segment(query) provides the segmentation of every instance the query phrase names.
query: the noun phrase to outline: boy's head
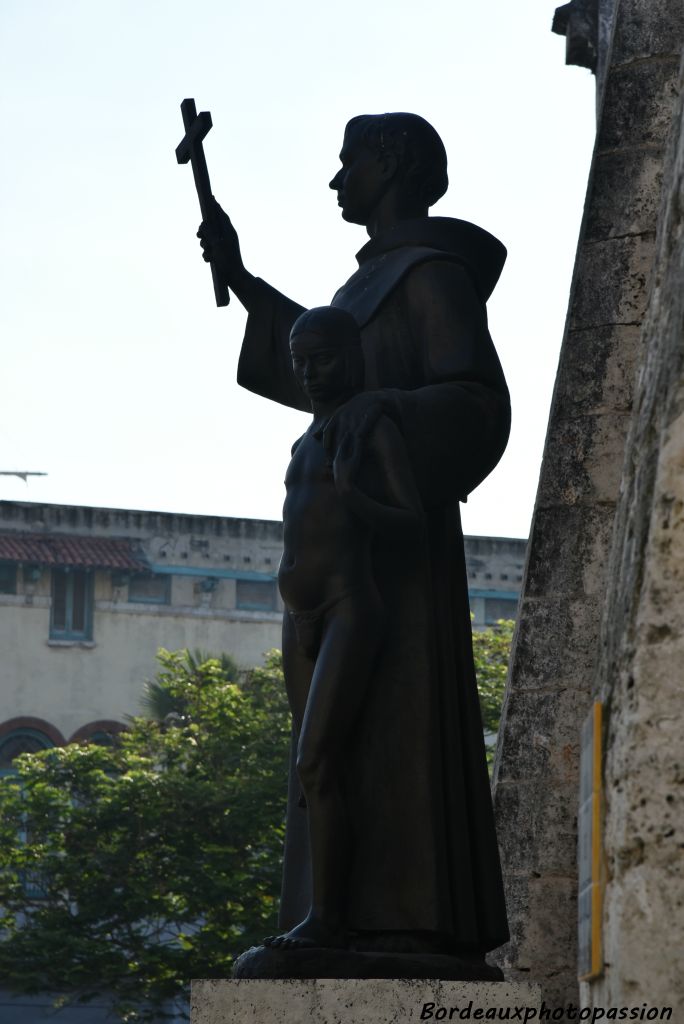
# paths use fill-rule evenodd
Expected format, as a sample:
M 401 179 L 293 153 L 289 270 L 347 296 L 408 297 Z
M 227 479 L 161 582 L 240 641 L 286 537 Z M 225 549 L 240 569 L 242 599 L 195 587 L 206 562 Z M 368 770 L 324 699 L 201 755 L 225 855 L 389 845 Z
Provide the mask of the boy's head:
M 312 402 L 344 400 L 361 389 L 363 382 L 364 368 L 359 327 L 351 314 L 339 308 L 326 306 L 307 310 L 297 319 L 290 332 L 290 348 L 294 373 L 300 387 Z

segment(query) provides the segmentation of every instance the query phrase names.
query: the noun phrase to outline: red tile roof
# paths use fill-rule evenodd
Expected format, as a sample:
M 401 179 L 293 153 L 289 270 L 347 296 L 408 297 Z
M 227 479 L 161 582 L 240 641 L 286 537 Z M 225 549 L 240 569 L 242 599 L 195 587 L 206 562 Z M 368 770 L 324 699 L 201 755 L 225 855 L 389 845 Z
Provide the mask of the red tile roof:
M 0 560 L 25 563 L 86 568 L 100 568 L 145 570 L 147 565 L 142 557 L 136 554 L 132 541 L 128 539 L 74 536 L 65 534 L 53 535 L 0 532 Z

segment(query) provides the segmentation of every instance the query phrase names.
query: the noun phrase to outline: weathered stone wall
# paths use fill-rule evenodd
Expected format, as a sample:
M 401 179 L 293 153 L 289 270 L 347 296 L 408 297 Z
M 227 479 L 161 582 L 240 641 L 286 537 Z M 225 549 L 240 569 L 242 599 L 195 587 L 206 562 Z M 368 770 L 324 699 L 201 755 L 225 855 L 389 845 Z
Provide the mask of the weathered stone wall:
M 597 103 L 597 114 L 600 112 L 606 73 L 609 64 L 611 44 L 616 8 L 619 0 L 598 0 L 598 55 L 596 73 Z
M 593 161 L 531 535 L 522 601 L 495 769 L 494 795 L 513 939 L 497 956 L 511 978 L 531 978 L 542 983 L 547 1002 L 577 1001 L 576 960 L 576 824 L 580 727 L 589 709 L 600 649 L 599 627 L 608 584 L 607 569 L 632 406 L 633 384 L 642 353 L 641 328 L 649 296 L 664 154 L 675 102 L 682 37 L 681 5 L 662 0 L 621 0 L 615 13 Z
M 681 98 L 673 123 L 670 153 L 665 169 L 653 289 L 644 328 L 644 358 L 638 377 L 609 574 L 610 583 L 603 622 L 601 655 L 595 690 L 608 709 L 606 736 L 604 850 L 607 884 L 604 902 L 604 978 L 593 983 L 587 999 L 599 1006 L 630 1003 L 684 1007 L 684 975 L 680 964 L 684 942 L 684 752 L 682 667 L 684 663 L 684 102 Z

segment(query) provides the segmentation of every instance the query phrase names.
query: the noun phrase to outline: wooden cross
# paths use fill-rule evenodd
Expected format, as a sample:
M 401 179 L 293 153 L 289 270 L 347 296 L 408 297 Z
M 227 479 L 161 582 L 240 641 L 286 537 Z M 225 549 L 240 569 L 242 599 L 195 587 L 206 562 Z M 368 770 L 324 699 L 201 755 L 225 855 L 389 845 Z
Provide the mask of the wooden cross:
M 181 110 L 186 134 L 176 149 L 177 161 L 182 164 L 190 161 L 192 168 L 203 220 L 209 220 L 213 214 L 212 203 L 213 198 L 202 142 L 212 126 L 211 114 L 206 111 L 197 114 L 194 98 L 185 98 L 181 104 Z M 216 302 L 217 306 L 226 306 L 229 302 L 229 292 L 227 286 L 221 281 L 216 266 L 211 262 L 211 268 Z

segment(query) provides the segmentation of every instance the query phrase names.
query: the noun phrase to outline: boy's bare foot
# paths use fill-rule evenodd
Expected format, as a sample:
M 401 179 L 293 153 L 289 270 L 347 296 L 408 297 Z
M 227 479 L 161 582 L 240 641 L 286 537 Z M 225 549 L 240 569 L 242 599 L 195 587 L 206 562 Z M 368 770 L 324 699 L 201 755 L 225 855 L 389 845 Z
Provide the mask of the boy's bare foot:
M 309 948 L 347 948 L 347 938 L 345 932 L 331 927 L 319 919 L 310 916 L 291 930 L 281 935 L 266 937 L 263 941 L 264 946 L 285 950 Z

